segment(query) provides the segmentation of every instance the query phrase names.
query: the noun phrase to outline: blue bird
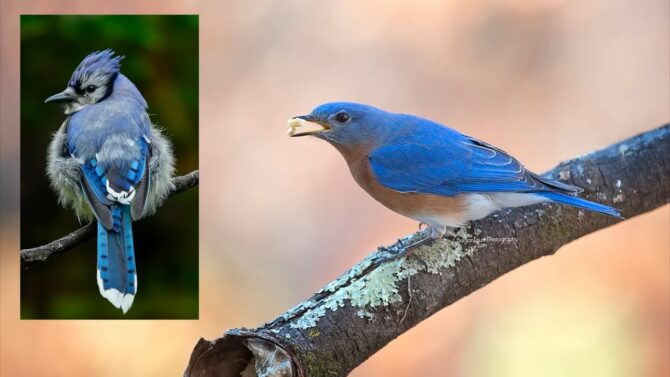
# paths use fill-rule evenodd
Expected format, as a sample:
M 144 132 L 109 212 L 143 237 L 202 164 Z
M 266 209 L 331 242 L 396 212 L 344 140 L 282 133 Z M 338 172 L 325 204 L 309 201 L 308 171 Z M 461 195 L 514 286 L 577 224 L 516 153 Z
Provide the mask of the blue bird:
M 429 226 L 429 239 L 441 237 L 449 227 L 460 227 L 470 221 L 480 219 L 502 208 L 523 206 L 543 202 L 556 202 L 621 218 L 620 212 L 613 208 L 579 198 L 573 195 L 582 192 L 581 188 L 545 178 L 527 170 L 514 158 L 502 150 L 482 141 L 462 134 L 438 123 L 412 115 L 390 113 L 367 105 L 345 102 L 335 102 L 318 106 L 310 114 L 289 119 L 289 136 L 293 137 L 310 135 L 329 142 L 343 155 L 355 180 L 368 194 L 391 210 Z M 317 126 L 310 129 L 309 122 Z
M 174 160 L 171 144 L 151 122 L 147 113 L 147 103 L 134 84 L 119 71 L 121 58 L 109 49 L 92 53 L 83 59 L 72 75 L 65 90 L 46 99 L 45 103 L 61 103 L 67 117 L 51 141 L 47 155 L 47 175 L 63 206 L 72 208 L 79 219 L 97 219 L 97 281 L 101 295 L 125 313 L 130 309 L 137 291 L 137 272 L 133 241 L 132 221 L 153 213 L 173 188 Z

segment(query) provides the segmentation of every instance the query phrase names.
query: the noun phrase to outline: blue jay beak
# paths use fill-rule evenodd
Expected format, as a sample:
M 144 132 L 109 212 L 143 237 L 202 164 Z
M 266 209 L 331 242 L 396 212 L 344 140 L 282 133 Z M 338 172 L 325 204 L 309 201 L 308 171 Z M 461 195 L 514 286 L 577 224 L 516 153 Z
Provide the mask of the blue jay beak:
M 47 98 L 44 102 L 45 103 L 59 103 L 70 102 L 74 100 L 77 96 L 77 95 L 73 88 L 69 87 L 62 92 L 51 96 Z
M 311 115 L 304 115 L 295 117 L 288 120 L 288 127 L 289 125 L 288 136 L 293 137 L 311 135 L 315 134 L 332 129 L 327 123 L 320 121 L 315 117 Z M 304 131 L 298 131 L 298 129 L 304 129 L 309 127 L 311 125 L 315 125 L 319 127 L 318 129 L 308 129 Z

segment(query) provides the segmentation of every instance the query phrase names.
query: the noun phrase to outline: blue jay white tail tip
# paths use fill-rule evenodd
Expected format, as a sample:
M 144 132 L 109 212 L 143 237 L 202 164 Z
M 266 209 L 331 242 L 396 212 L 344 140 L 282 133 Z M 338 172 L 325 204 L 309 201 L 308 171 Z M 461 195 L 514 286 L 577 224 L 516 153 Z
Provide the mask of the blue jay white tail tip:
M 103 282 L 100 276 L 100 272 L 98 269 L 97 276 L 97 280 L 100 294 L 116 307 L 117 309 L 121 309 L 124 314 L 126 314 L 132 305 L 134 300 L 135 295 L 128 293 L 122 293 L 114 288 L 109 289 L 105 290 L 103 286 Z M 137 286 L 137 278 L 136 273 L 134 276 L 135 286 Z

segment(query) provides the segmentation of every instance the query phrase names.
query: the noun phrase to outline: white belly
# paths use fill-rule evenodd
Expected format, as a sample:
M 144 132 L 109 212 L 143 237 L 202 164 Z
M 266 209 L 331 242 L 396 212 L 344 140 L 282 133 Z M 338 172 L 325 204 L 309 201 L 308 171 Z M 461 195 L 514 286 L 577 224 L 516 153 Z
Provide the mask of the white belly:
M 481 219 L 498 210 L 505 208 L 518 207 L 548 201 L 550 200 L 537 194 L 515 193 L 476 193 L 474 194 L 463 194 L 464 202 L 463 210 L 446 214 L 433 214 L 427 215 L 415 214 L 411 217 L 418 221 L 431 226 L 440 228 L 449 227 L 460 227 L 471 221 Z

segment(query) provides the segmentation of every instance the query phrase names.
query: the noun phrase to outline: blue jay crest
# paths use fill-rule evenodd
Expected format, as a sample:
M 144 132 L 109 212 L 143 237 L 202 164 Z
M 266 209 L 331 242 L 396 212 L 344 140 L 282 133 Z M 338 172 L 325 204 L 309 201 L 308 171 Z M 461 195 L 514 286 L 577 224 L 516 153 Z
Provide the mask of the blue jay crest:
M 49 147 L 47 162 L 47 172 L 53 188 L 58 192 L 60 204 L 73 209 L 79 218 L 98 220 L 97 249 L 98 254 L 97 279 L 101 295 L 125 313 L 130 309 L 137 291 L 137 273 L 132 230 L 132 221 L 153 213 L 173 188 L 174 160 L 171 144 L 151 122 L 147 113 L 147 103 L 133 83 L 120 72 L 121 56 L 115 56 L 111 49 L 89 54 L 74 71 L 65 90 L 48 98 L 45 102 L 61 103 L 68 117 L 55 135 Z
M 68 85 L 75 88 L 88 80 L 93 76 L 96 75 L 100 76 L 100 79 L 108 82 L 113 80 L 120 71 L 120 61 L 125 57 L 121 56 L 114 56 L 114 53 L 110 48 L 102 51 L 91 53 L 80 63 L 73 73 L 69 81 Z

